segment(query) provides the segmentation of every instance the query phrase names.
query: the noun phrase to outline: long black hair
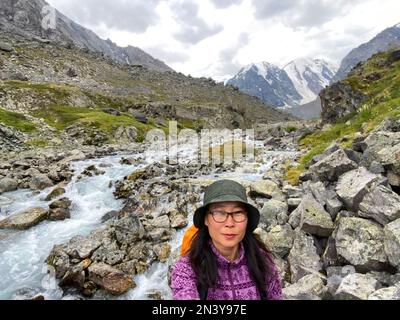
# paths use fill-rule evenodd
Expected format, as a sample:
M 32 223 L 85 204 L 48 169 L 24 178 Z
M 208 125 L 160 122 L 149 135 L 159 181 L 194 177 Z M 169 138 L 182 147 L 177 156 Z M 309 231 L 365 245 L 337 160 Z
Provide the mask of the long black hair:
M 202 226 L 194 236 L 191 245 L 189 253 L 189 260 L 196 275 L 199 286 L 209 288 L 215 287 L 218 273 L 217 263 L 217 259 L 210 246 L 210 239 L 211 239 L 207 226 Z M 272 266 L 271 254 L 264 244 L 258 238 L 252 231 L 247 230 L 242 241 L 249 271 L 252 280 L 255 284 L 261 296 L 266 296 L 262 293 L 266 293 L 266 280 L 271 276 L 273 271 Z

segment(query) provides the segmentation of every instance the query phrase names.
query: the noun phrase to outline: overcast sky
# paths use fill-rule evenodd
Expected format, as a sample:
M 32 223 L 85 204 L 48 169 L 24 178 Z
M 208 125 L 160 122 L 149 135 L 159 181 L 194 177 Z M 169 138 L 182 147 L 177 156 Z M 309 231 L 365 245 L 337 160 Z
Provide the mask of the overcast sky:
M 203 76 L 217 78 L 235 74 L 242 67 L 253 62 L 266 61 L 282 66 L 294 59 L 302 57 L 321 58 L 339 64 L 342 58 L 352 49 L 369 40 L 382 30 L 400 22 L 400 0 L 394 0 L 112 0 L 47 0 L 50 4 L 76 22 L 94 31 L 103 39 L 109 39 L 121 46 L 133 45 L 139 47 L 159 59 L 165 62 L 176 71 L 198 77 Z

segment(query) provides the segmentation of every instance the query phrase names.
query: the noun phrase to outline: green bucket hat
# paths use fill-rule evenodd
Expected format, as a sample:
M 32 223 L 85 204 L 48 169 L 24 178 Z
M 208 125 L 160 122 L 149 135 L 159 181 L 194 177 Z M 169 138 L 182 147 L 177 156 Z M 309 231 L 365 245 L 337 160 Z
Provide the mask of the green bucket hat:
M 248 224 L 247 228 L 251 231 L 254 231 L 257 227 L 259 222 L 260 216 L 259 210 L 247 201 L 246 189 L 239 183 L 235 181 L 229 180 L 220 180 L 213 183 L 206 188 L 203 201 L 203 205 L 194 212 L 193 221 L 196 228 L 200 228 L 204 227 L 204 218 L 207 211 L 208 205 L 219 202 L 232 201 L 237 201 L 242 203 L 246 206 L 248 214 Z

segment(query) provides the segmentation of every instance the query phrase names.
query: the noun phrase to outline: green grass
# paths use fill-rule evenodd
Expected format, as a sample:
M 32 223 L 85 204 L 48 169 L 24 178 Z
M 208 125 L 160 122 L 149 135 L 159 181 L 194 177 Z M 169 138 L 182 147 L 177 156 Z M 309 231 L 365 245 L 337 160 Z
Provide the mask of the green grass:
M 24 115 L 17 113 L 8 111 L 1 108 L 0 109 L 0 123 L 13 128 L 22 132 L 29 133 L 35 132 L 37 130 L 34 124 L 27 119 Z
M 384 53 L 376 56 L 364 65 L 363 70 L 368 73 L 377 72 L 381 73 L 382 78 L 376 81 L 367 81 L 365 73 L 348 78 L 343 81 L 349 84 L 355 89 L 360 90 L 369 97 L 365 104 L 357 112 L 347 115 L 327 130 L 314 132 L 305 136 L 300 139 L 299 143 L 302 149 L 306 151 L 305 155 L 301 157 L 297 166 L 287 165 L 286 169 L 286 180 L 296 186 L 299 182 L 299 175 L 305 171 L 305 165 L 316 155 L 320 154 L 334 141 L 339 142 L 343 148 L 350 148 L 357 132 L 369 133 L 387 118 L 400 119 L 400 61 L 382 71 L 382 68 L 377 68 L 377 62 L 385 58 L 389 53 Z M 344 135 L 349 138 L 342 142 Z
M 48 142 L 49 141 L 39 140 L 29 140 L 31 141 L 27 141 L 26 144 L 31 146 L 40 147 L 45 147 L 49 145 Z

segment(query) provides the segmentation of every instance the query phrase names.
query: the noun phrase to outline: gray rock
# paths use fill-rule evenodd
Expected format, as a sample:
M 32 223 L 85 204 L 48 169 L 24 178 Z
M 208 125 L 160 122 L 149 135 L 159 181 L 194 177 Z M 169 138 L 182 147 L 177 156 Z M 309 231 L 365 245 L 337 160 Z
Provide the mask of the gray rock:
M 388 259 L 392 266 L 396 267 L 400 270 L 400 219 L 398 219 L 388 224 L 384 228 L 384 248 L 387 255 Z
M 18 187 L 18 183 L 16 179 L 6 177 L 2 179 L 0 179 L 0 193 L 12 191 L 16 190 Z
M 114 227 L 117 240 L 121 243 L 126 243 L 131 244 L 136 242 L 143 238 L 145 231 L 138 217 L 133 214 L 131 214 L 126 217 L 120 219 L 116 221 L 112 221 L 111 224 Z
M 66 253 L 73 258 L 80 259 L 84 259 L 89 258 L 98 247 L 100 247 L 101 243 L 99 240 L 91 238 L 90 236 L 86 237 L 84 237 L 79 235 L 72 238 L 67 245 L 65 249 Z
M 372 191 L 365 195 L 362 202 L 360 203 L 358 215 L 367 218 L 371 218 L 383 225 L 400 218 L 400 196 L 386 187 L 381 185 L 376 187 Z
M 158 260 L 161 262 L 166 262 L 168 259 L 171 253 L 171 247 L 169 244 L 165 243 L 161 244 L 159 244 L 155 245 L 153 249 L 156 255 Z
M 282 225 L 278 225 L 273 227 L 270 231 L 261 237 L 262 241 L 264 242 L 271 252 L 280 257 L 285 258 L 289 253 L 293 246 L 294 239 L 295 237 L 295 233 L 289 225 L 280 226 Z
M 311 274 L 307 275 L 302 278 L 297 282 L 287 287 L 283 288 L 282 292 L 285 300 L 309 300 L 311 296 L 313 300 L 320 299 L 325 289 L 323 281 L 319 273 L 314 273 L 316 274 Z
M 49 179 L 47 175 L 44 174 L 40 174 L 33 177 L 32 178 L 29 182 L 29 187 L 34 190 L 42 190 L 47 188 L 53 186 L 53 182 Z
M 51 200 L 60 196 L 66 192 L 64 188 L 58 187 L 54 189 L 46 196 L 45 201 L 51 201 Z
M 392 186 L 400 187 L 400 173 L 397 173 L 391 170 L 389 170 L 387 171 L 387 175 L 388 183 Z
M 368 296 L 368 300 L 400 300 L 400 282 L 399 285 L 380 289 L 374 292 Z
M 342 202 L 338 199 L 336 198 L 332 198 L 334 199 L 327 199 L 326 204 L 326 209 L 329 214 L 330 214 L 333 221 L 335 220 L 338 213 L 339 213 L 343 206 Z
M 2 42 L 0 42 L 0 51 L 8 52 L 12 52 L 13 50 L 12 46 L 6 43 Z
M 357 163 L 351 160 L 343 150 L 340 149 L 326 157 L 317 163 L 310 167 L 310 171 L 314 173 L 323 181 L 335 181 L 344 173 L 351 170 L 357 168 Z
M 292 209 L 294 209 L 298 207 L 302 201 L 302 199 L 300 198 L 291 198 L 287 200 L 288 207 Z
M 163 216 L 158 217 L 154 219 L 155 220 L 151 222 L 151 226 L 155 228 L 170 228 L 170 221 L 167 215 L 163 215 Z
M 380 174 L 385 172 L 385 170 L 383 166 L 378 162 L 376 161 L 372 161 L 372 162 L 369 167 L 369 171 L 375 174 Z
M 135 287 L 136 285 L 131 277 L 127 275 L 121 271 L 106 264 L 102 263 L 93 263 L 89 268 L 89 279 L 97 285 L 113 295 L 120 295 Z
M 109 220 L 116 218 L 118 218 L 120 214 L 120 211 L 116 210 L 113 210 L 106 213 L 106 214 L 102 216 L 101 221 L 103 223 Z
M 288 185 L 283 188 L 283 192 L 287 195 L 288 198 L 301 198 L 303 195 L 303 189 L 298 187 L 290 186 L 292 185 Z
M 274 182 L 270 180 L 259 180 L 261 181 L 252 182 L 250 185 L 250 191 L 249 193 L 251 197 L 264 197 L 268 199 L 272 199 L 273 198 L 279 200 L 283 200 L 284 198 L 283 194 L 280 189 L 277 183 Z
M 322 264 L 316 248 L 314 245 L 314 241 L 312 237 L 307 235 L 301 231 L 296 234 L 294 241 L 294 244 L 288 256 L 288 260 L 291 277 L 291 283 L 295 283 L 299 280 L 306 275 L 318 272 L 322 269 Z
M 24 230 L 36 225 L 48 217 L 48 211 L 42 208 L 31 208 L 21 213 L 13 215 L 1 221 L 0 222 L 0 229 L 13 229 Z
M 268 226 L 274 226 L 278 224 L 278 216 L 285 215 L 287 214 L 288 210 L 288 206 L 286 202 L 281 201 L 273 199 L 272 199 L 265 202 L 264 203 L 263 207 L 260 213 L 260 223 L 264 223 Z
M 171 223 L 171 227 L 174 228 L 183 228 L 187 226 L 188 224 L 188 219 L 184 216 L 181 214 L 178 214 L 170 216 Z
M 360 167 L 354 170 L 353 170 L 346 173 L 340 177 L 336 187 L 336 191 L 338 195 L 348 209 L 352 211 L 357 212 L 359 205 L 370 188 L 376 185 L 384 182 L 381 176 L 372 173 L 363 167 Z
M 64 250 L 65 246 L 61 245 L 55 245 L 46 260 L 46 262 L 50 265 L 54 267 L 55 271 L 56 278 L 59 279 L 63 278 L 67 271 L 69 270 L 70 266 L 70 260 L 68 255 Z
M 49 212 L 48 220 L 55 221 L 63 221 L 63 220 L 71 218 L 71 215 L 69 209 L 61 208 L 54 208 L 56 209 L 51 209 Z
M 96 262 L 103 262 L 109 265 L 113 266 L 122 262 L 125 257 L 125 251 L 120 250 L 116 249 L 114 250 L 110 248 L 102 246 L 97 249 L 96 250 L 91 257 L 91 261 L 92 260 Z
M 293 228 L 298 228 L 303 231 L 310 234 L 317 235 L 323 237 L 327 237 L 333 232 L 334 226 L 330 215 L 324 209 L 321 204 L 316 201 L 312 195 L 306 195 L 303 199 L 300 205 L 290 214 L 289 222 Z
M 341 283 L 335 295 L 335 299 L 344 300 L 367 300 L 370 294 L 372 294 L 377 288 L 377 280 L 370 276 L 362 274 L 357 273 L 353 273 L 346 276 Z
M 339 221 L 335 242 L 338 257 L 344 261 L 353 265 L 360 271 L 381 270 L 387 268 L 387 259 L 384 247 L 384 237 L 383 228 L 376 223 L 362 218 L 341 218 Z

